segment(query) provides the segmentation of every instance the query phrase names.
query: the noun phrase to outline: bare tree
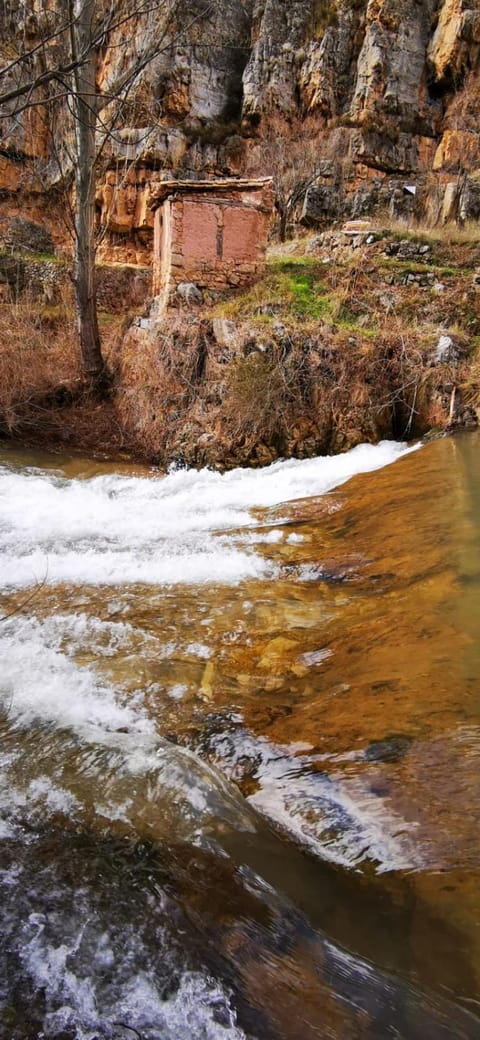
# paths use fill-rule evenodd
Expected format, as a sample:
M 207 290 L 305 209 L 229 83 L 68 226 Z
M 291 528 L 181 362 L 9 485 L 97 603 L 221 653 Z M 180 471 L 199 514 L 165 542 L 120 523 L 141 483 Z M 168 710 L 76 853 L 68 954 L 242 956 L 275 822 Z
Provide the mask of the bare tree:
M 296 136 L 277 127 L 267 127 L 263 139 L 251 150 L 248 165 L 249 171 L 257 176 L 262 175 L 267 171 L 272 174 L 275 206 L 278 217 L 278 234 L 281 242 L 286 241 L 288 225 L 294 216 L 299 206 L 303 201 L 308 188 L 318 180 L 321 169 L 317 137 Z
M 208 15 L 210 8 L 203 1 L 197 5 L 197 14 L 184 15 L 184 0 L 141 0 L 132 8 L 123 0 L 42 0 L 30 6 L 23 0 L 23 24 L 16 26 L 11 38 L 17 41 L 17 50 L 0 71 L 0 119 L 11 121 L 39 107 L 52 110 L 60 104 L 69 112 L 73 127 L 73 147 L 68 149 L 75 183 L 72 217 L 75 246 L 74 277 L 76 308 L 82 367 L 91 386 L 102 389 L 104 368 L 97 316 L 95 278 L 95 186 L 97 165 L 106 140 L 113 135 L 120 122 L 126 98 L 148 64 L 188 30 L 195 21 Z M 133 37 L 135 28 L 141 19 L 145 22 L 140 45 L 132 47 L 126 60 L 123 53 L 118 73 L 99 87 L 99 67 L 106 50 L 128 32 Z M 3 0 L 3 17 L 12 16 L 9 0 Z

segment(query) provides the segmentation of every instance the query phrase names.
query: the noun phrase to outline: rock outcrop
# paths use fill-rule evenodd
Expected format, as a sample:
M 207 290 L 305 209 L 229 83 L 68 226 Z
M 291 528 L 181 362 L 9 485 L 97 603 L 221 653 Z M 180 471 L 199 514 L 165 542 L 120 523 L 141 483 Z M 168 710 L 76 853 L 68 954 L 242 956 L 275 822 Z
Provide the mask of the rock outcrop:
M 430 222 L 449 219 L 478 219 L 480 164 L 478 109 L 480 101 L 480 12 L 477 0 L 217 0 L 212 5 L 198 0 L 171 0 L 130 18 L 120 19 L 98 53 L 98 86 L 104 94 L 114 93 L 134 58 L 147 52 L 153 39 L 157 48 L 130 86 L 115 120 L 115 133 L 106 139 L 99 123 L 102 158 L 99 168 L 98 197 L 99 223 L 104 227 L 103 254 L 122 261 L 146 262 L 151 246 L 150 184 L 157 179 L 273 174 L 289 215 L 319 224 L 389 208 L 394 216 L 420 217 Z M 69 120 L 55 109 L 55 150 L 51 146 L 51 112 L 45 105 L 23 110 L 17 117 L 1 121 L 0 192 L 7 207 L 15 195 L 28 199 L 69 180 Z M 21 5 L 4 4 L 1 15 L 5 63 L 20 38 L 32 46 L 45 30 L 37 0 L 22 0 Z M 403 186 L 414 187 L 403 207 Z M 3 78 L 2 87 L 15 81 L 13 72 Z M 56 0 L 60 19 L 66 0 Z M 113 114 L 107 104 L 102 123 Z

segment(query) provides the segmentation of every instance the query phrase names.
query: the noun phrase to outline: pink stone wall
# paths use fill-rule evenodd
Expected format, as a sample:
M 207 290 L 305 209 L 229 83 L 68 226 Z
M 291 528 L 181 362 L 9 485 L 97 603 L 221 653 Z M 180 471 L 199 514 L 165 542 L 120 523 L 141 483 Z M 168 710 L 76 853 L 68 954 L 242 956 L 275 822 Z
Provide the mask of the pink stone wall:
M 205 202 L 185 201 L 183 207 L 183 232 L 182 251 L 184 256 L 193 260 L 215 260 L 217 256 L 217 233 L 218 225 L 221 214 L 218 206 Z
M 259 260 L 265 237 L 265 220 L 263 214 L 255 210 L 238 207 L 225 208 L 223 240 L 223 259 L 227 261 L 236 259 L 243 262 L 248 261 L 254 262 Z
M 224 197 L 207 198 L 199 192 L 198 197 L 192 197 L 194 189 L 192 184 L 192 195 L 171 195 L 157 211 L 155 225 L 154 270 L 154 293 L 165 301 L 176 302 L 175 287 L 183 282 L 195 282 L 200 288 L 215 292 L 251 284 L 262 274 L 265 264 L 269 218 L 272 202 L 271 192 L 267 191 L 254 198 L 231 192 Z

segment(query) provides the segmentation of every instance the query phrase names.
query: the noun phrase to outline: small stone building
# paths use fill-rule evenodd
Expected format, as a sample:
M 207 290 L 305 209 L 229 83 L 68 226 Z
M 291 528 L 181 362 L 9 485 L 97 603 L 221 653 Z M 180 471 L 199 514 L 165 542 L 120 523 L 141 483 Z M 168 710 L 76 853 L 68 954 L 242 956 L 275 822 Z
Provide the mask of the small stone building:
M 205 181 L 164 181 L 155 186 L 152 196 L 151 208 L 155 213 L 154 232 L 153 292 L 165 306 L 182 283 L 193 283 L 201 290 L 220 291 L 253 283 L 264 272 L 268 233 L 273 207 L 272 180 L 221 179 Z

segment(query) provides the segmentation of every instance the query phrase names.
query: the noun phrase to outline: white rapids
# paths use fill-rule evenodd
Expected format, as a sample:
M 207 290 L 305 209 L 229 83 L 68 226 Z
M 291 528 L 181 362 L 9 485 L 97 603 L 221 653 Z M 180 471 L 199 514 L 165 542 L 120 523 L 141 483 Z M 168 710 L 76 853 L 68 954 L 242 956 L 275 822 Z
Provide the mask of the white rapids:
M 132 907 L 106 909 L 88 872 L 88 857 L 71 836 L 97 834 L 107 842 L 153 841 L 188 846 L 205 855 L 220 854 L 225 834 L 255 835 L 258 816 L 235 786 L 193 753 L 165 739 L 148 710 L 143 688 L 124 689 L 81 653 L 86 645 L 104 664 L 119 654 L 132 654 L 140 632 L 144 647 L 157 661 L 175 653 L 175 644 L 114 616 L 103 620 L 82 611 L 80 586 L 118 586 L 112 597 L 125 596 L 123 586 L 236 585 L 251 578 L 264 582 L 276 576 L 276 565 L 257 549 L 278 539 L 275 527 L 260 525 L 254 511 L 324 494 L 356 475 L 385 467 L 413 449 L 387 441 L 377 446 L 363 445 L 341 456 L 278 463 L 259 471 L 239 469 L 222 475 L 209 471 L 175 471 L 166 476 L 134 477 L 114 474 L 71 480 L 57 470 L 30 468 L 18 472 L 7 460 L 0 468 L 0 564 L 3 589 L 9 594 L 45 582 L 57 604 L 42 614 L 15 613 L 0 625 L 0 701 L 4 737 L 0 753 L 0 886 L 4 943 L 0 945 L 0 977 L 13 950 L 19 981 L 34 1004 L 43 1037 L 72 1035 L 78 1040 L 135 1035 L 151 1040 L 214 1040 L 243 1038 L 228 988 L 206 969 L 184 964 L 154 899 L 156 933 L 149 921 L 149 890 L 142 894 L 145 923 L 139 931 Z M 62 856 L 56 868 L 45 867 L 42 855 L 43 827 L 63 828 L 84 873 L 71 904 Z M 283 824 L 289 813 L 278 776 L 274 793 L 266 782 L 261 811 L 275 820 L 281 803 Z M 207 643 L 192 641 L 189 633 L 181 653 L 205 667 L 213 652 Z M 113 844 L 108 884 L 123 888 L 114 871 L 116 852 Z M 64 585 L 77 587 L 75 605 L 64 602 Z M 0 981 L 0 1015 L 12 998 Z M 169 699 L 182 698 L 185 687 L 172 685 Z M 330 792 L 314 791 L 311 798 L 329 802 Z M 165 959 L 164 971 L 152 949 Z M 7 849 L 16 849 L 13 867 Z
M 41 582 L 104 585 L 144 584 L 167 585 L 209 583 L 235 584 L 245 579 L 272 577 L 271 566 L 254 551 L 259 538 L 251 529 L 251 545 L 245 537 L 240 542 L 232 532 L 254 528 L 256 522 L 251 510 L 276 506 L 298 499 L 324 494 L 356 475 L 385 467 L 412 449 L 394 442 L 382 442 L 375 446 L 362 444 L 344 455 L 278 462 L 262 470 L 237 469 L 224 474 L 209 471 L 177 470 L 164 477 L 129 477 L 113 474 L 82 480 L 65 478 L 58 473 L 29 469 L 20 474 L 6 466 L 0 467 L 0 563 L 3 585 L 8 588 L 28 586 Z

